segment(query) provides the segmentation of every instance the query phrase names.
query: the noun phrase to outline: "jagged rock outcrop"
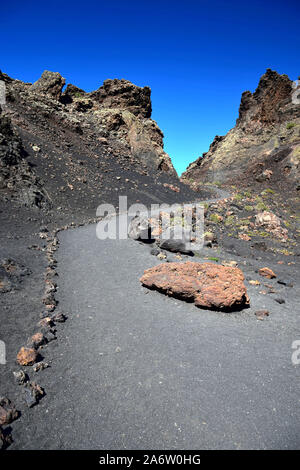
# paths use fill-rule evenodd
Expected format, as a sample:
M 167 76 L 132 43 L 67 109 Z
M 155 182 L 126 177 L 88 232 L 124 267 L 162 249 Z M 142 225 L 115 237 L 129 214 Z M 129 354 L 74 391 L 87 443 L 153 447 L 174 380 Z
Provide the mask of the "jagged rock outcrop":
M 60 212 L 62 219 L 67 212 L 74 214 L 79 218 L 88 213 L 90 217 L 96 213 L 97 206 L 104 201 L 118 205 L 118 194 L 128 195 L 128 201 L 145 203 L 174 201 L 191 200 L 195 197 L 190 188 L 181 183 L 169 157 L 164 151 L 163 134 L 155 121 L 151 119 L 151 90 L 147 87 L 142 88 L 122 79 L 107 80 L 96 91 L 88 92 L 70 83 L 64 88 L 65 80 L 59 73 L 45 71 L 40 78 L 33 84 L 14 79 L 0 72 L 0 81 L 5 83 L 6 103 L 3 107 L 4 118 L 11 121 L 13 131 L 21 144 L 17 151 L 18 169 L 21 163 L 36 176 L 51 207 Z M 5 186 L 5 197 L 12 195 Z M 173 187 L 178 193 L 173 194 Z
M 144 118 L 150 118 L 152 110 L 151 101 L 151 90 L 148 86 L 141 88 L 136 86 L 127 80 L 121 79 L 122 80 L 115 79 L 113 80 L 109 79 L 104 81 L 103 85 L 98 90 L 91 93 L 90 96 L 98 102 L 105 108 L 110 108 L 125 109 L 137 116 Z
M 216 182 L 236 184 L 254 184 L 267 181 L 269 185 L 282 179 L 295 188 L 299 179 L 300 145 L 300 99 L 296 97 L 297 93 L 292 82 L 287 75 L 280 75 L 274 71 L 267 69 L 266 73 L 261 78 L 257 88 L 253 95 L 249 90 L 243 93 L 239 110 L 239 115 L 235 127 L 229 131 L 226 136 L 216 136 L 210 147 L 208 152 L 191 164 L 182 175 L 182 180 L 190 184 L 196 184 L 206 182 Z
M 65 84 L 65 80 L 59 73 L 44 71 L 41 77 L 33 84 L 26 84 L 2 74 L 2 78 L 6 83 L 8 104 L 17 101 L 21 101 L 32 109 L 46 117 L 54 118 L 67 128 L 80 134 L 89 132 L 91 137 L 96 139 L 103 137 L 114 142 L 118 141 L 118 145 L 145 164 L 149 168 L 177 176 L 169 156 L 163 150 L 163 133 L 151 118 L 151 91 L 149 87 L 141 88 L 124 79 L 106 80 L 98 90 L 89 93 L 69 83 L 64 92 L 62 90 Z
M 59 73 L 55 72 L 48 71 L 44 71 L 41 77 L 30 87 L 30 91 L 47 95 L 57 100 L 60 98 L 62 90 L 65 84 L 65 80 Z

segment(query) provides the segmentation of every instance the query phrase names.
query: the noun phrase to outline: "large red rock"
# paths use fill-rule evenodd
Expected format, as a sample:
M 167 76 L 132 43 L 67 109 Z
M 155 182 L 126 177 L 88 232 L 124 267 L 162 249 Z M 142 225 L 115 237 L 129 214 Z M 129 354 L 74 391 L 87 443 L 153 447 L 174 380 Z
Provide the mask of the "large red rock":
M 151 289 L 155 289 L 167 295 L 182 299 L 190 302 L 194 302 L 196 306 L 203 308 L 229 311 L 248 306 L 250 302 L 248 297 L 246 288 L 243 282 L 245 277 L 239 268 L 216 265 L 212 263 L 201 263 L 193 262 L 175 263 L 165 263 L 146 270 L 140 280 L 143 285 Z

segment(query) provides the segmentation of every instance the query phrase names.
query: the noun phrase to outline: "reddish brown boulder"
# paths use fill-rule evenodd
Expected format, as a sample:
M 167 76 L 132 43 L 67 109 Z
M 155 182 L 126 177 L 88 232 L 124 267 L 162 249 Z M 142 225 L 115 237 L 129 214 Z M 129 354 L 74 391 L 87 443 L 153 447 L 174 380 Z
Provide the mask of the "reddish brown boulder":
M 38 332 L 37 331 L 28 341 L 28 346 L 34 348 L 34 349 L 38 349 L 38 348 L 46 343 L 46 339 L 43 334 L 44 333 Z
M 36 361 L 38 354 L 35 349 L 32 348 L 22 347 L 18 353 L 17 357 L 17 361 L 20 365 L 24 366 L 28 366 L 33 365 Z
M 183 299 L 190 302 L 194 302 L 196 306 L 204 308 L 228 311 L 248 306 L 249 302 L 246 288 L 243 282 L 244 276 L 240 268 L 217 265 L 210 263 L 201 263 L 193 262 L 175 263 L 165 263 L 146 270 L 140 280 L 143 285 L 151 289 L 155 289 L 167 295 Z
M 276 274 L 269 268 L 265 267 L 260 269 L 259 270 L 259 274 L 264 277 L 269 278 L 269 279 L 276 278 Z

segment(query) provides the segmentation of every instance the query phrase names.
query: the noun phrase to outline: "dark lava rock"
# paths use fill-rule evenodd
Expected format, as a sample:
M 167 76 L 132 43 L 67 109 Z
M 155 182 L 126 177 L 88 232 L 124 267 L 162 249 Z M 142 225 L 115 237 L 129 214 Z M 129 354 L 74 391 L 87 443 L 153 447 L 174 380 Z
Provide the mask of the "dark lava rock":
M 29 382 L 24 389 L 24 395 L 25 401 L 28 407 L 30 408 L 36 405 L 39 401 L 45 394 L 44 389 L 34 382 Z
M 151 255 L 156 256 L 160 253 L 160 250 L 156 247 L 155 247 L 151 249 L 150 252 Z
M 18 385 L 24 385 L 29 379 L 28 375 L 22 370 L 18 371 L 14 371 L 13 374 L 16 381 Z
M 274 299 L 277 303 L 282 304 L 286 303 L 284 302 L 286 301 L 282 298 L 276 298 Z
M 5 450 L 13 441 L 11 434 L 11 428 L 9 427 L 5 429 L 3 429 L 0 425 L 0 441 L 1 445 L 0 449 Z
M 13 406 L 8 398 L 0 398 L 0 426 L 6 425 L 17 419 L 19 415 L 19 413 L 14 406 Z
M 277 282 L 278 284 L 288 287 L 292 288 L 293 286 L 293 284 L 287 281 L 280 279 Z
M 194 256 L 194 252 L 186 248 L 186 244 L 184 241 L 173 239 L 168 239 L 163 241 L 160 244 L 160 248 L 168 251 L 173 252 L 185 254 L 190 256 Z
M 55 314 L 51 317 L 54 322 L 62 323 L 66 321 L 68 317 L 63 313 L 61 312 L 59 312 Z

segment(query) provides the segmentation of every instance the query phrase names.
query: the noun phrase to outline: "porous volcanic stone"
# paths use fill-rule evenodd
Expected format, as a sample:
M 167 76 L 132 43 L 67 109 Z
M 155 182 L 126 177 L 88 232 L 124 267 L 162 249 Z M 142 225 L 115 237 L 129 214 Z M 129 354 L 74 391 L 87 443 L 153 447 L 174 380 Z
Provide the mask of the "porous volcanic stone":
M 161 264 L 145 271 L 140 280 L 143 285 L 151 289 L 155 289 L 167 295 L 182 299 L 190 302 L 194 302 L 196 306 L 203 308 L 228 311 L 238 309 L 249 306 L 250 303 L 244 283 L 244 276 L 240 268 L 217 265 L 210 263 L 203 263 L 191 262 L 179 263 L 175 262 L 173 263 Z
M 32 365 L 36 362 L 38 355 L 38 354 L 35 349 L 32 348 L 22 347 L 18 353 L 17 358 L 17 362 L 22 366 L 27 366 Z

